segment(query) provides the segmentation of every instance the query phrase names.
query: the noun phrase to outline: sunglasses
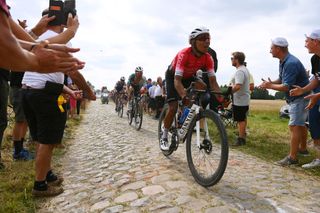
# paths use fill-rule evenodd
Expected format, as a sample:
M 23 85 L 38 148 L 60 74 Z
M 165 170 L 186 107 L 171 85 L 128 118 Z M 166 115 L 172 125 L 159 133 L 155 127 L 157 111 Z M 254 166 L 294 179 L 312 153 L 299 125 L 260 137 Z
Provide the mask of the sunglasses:
M 197 38 L 196 36 L 196 40 L 201 41 L 206 41 L 208 38 L 210 41 L 210 38 L 211 40 L 210 35 L 206 34 L 202 34 L 203 35 L 199 35 Z

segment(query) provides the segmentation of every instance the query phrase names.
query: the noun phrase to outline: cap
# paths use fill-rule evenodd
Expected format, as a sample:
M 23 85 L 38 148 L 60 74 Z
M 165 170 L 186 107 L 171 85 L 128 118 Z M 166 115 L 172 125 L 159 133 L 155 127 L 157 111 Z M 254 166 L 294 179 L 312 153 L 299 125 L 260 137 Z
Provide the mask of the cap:
M 320 29 L 316 29 L 318 30 L 313 30 L 311 33 L 307 35 L 307 34 L 304 35 L 308 38 L 319 40 L 320 40 Z
M 279 46 L 282 47 L 288 47 L 288 43 L 286 39 L 282 37 L 277 37 L 271 40 L 273 45 Z

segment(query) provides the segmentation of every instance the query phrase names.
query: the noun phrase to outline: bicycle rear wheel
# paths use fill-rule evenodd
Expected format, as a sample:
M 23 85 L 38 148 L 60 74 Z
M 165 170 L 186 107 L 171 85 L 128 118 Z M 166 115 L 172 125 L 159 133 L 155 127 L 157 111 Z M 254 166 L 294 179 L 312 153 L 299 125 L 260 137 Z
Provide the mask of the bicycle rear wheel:
M 135 121 L 135 127 L 137 131 L 141 129 L 143 117 L 143 110 L 140 104 L 138 103 L 136 103 L 135 108 L 135 117 L 134 115 Z
M 227 136 L 225 128 L 218 114 L 217 114 L 211 110 L 204 110 L 192 121 L 189 127 L 187 137 L 186 149 L 188 165 L 191 172 L 196 182 L 205 187 L 208 187 L 214 185 L 219 182 L 223 175 L 227 166 L 228 156 L 229 151 L 228 146 Z M 204 126 L 204 130 L 200 132 L 200 147 L 197 146 L 197 133 L 193 131 L 196 125 L 196 121 L 200 121 L 200 126 Z M 206 125 L 208 130 L 208 136 L 205 130 Z
M 158 133 L 159 147 L 163 154 L 163 155 L 168 156 L 170 156 L 178 147 L 178 141 L 177 130 L 175 126 L 175 119 L 171 128 L 169 129 L 168 136 L 169 150 L 161 150 L 161 145 L 160 147 L 162 134 L 163 125 L 163 121 L 167 112 L 168 108 L 168 105 L 165 105 L 160 115 L 158 125 Z

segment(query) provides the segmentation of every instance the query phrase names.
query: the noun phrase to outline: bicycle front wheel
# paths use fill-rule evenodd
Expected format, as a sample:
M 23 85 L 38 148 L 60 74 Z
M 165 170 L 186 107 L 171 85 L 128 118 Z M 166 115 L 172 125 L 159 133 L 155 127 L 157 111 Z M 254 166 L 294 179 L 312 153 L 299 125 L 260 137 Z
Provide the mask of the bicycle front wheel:
M 204 110 L 192 121 L 189 127 L 187 136 L 186 149 L 187 159 L 189 168 L 196 182 L 205 187 L 208 187 L 214 185 L 219 182 L 223 175 L 227 166 L 228 156 L 229 151 L 228 146 L 227 136 L 225 128 L 218 114 L 217 114 L 211 110 Z M 197 121 L 199 121 L 199 126 L 200 126 L 198 134 L 199 138 L 199 147 L 197 144 L 197 130 L 195 133 L 194 131 Z
M 118 111 L 118 115 L 121 119 L 123 116 L 123 104 L 121 103 L 120 102 L 117 109 Z

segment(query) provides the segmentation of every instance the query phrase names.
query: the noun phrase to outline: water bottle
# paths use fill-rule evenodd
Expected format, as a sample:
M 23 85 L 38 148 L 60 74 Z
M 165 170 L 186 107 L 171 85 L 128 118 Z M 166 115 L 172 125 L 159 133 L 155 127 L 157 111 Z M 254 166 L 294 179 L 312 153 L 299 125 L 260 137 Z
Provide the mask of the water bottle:
M 179 119 L 179 123 L 181 126 L 187 117 L 190 111 L 191 110 L 187 107 L 185 107 Z
M 188 108 L 188 113 L 181 128 L 179 129 L 178 134 L 178 135 L 181 140 L 184 139 L 187 132 L 190 124 L 196 114 L 197 107 L 198 109 L 199 107 L 199 106 L 195 104 L 193 104 L 191 108 Z

